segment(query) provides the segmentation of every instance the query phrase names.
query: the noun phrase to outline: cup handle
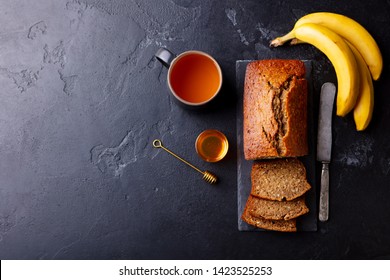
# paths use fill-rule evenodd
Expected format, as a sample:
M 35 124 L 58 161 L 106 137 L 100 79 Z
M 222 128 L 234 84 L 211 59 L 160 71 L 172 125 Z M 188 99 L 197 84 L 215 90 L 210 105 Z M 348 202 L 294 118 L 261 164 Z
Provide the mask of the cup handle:
M 162 47 L 156 52 L 155 57 L 167 68 L 169 68 L 171 63 L 175 56 L 174 54 L 167 49 Z

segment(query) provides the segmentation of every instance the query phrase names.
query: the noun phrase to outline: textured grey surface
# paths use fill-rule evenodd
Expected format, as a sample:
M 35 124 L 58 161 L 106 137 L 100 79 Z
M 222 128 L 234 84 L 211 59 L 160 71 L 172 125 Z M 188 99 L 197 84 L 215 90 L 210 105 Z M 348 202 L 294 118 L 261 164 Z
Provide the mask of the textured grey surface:
M 124 0 L 118 1 L 2 0 L 0 8 L 0 259 L 91 259 L 272 258 L 379 258 L 390 255 L 390 209 L 387 204 L 390 197 L 390 133 L 388 127 L 390 94 L 386 94 L 389 88 L 390 6 L 386 0 L 371 2 L 356 0 L 345 2 L 270 1 Z M 334 119 L 333 161 L 331 168 L 330 220 L 314 233 L 289 234 L 241 232 L 237 231 L 236 119 L 235 60 L 256 59 L 261 56 L 315 60 L 318 66 L 314 71 L 322 77 L 313 88 L 318 91 L 321 83 L 335 78 L 331 65 L 321 53 L 309 46 L 268 49 L 269 40 L 289 30 L 297 19 L 306 13 L 322 10 L 335 11 L 353 17 L 364 25 L 377 40 L 385 60 L 385 68 L 380 81 L 376 83 L 376 106 L 372 123 L 366 132 L 356 133 L 351 116 Z M 210 53 L 220 64 L 224 73 L 224 84 L 221 94 L 207 111 L 189 111 L 177 106 L 169 96 L 166 86 L 166 69 L 152 57 L 161 45 L 177 53 L 194 48 Z M 202 162 L 196 155 L 193 144 L 198 133 L 207 128 L 219 129 L 227 135 L 231 148 L 225 160 L 216 164 Z M 197 174 L 167 154 L 152 148 L 151 141 L 158 137 L 168 147 L 199 167 L 215 172 L 222 179 L 218 186 L 212 187 L 203 182 Z

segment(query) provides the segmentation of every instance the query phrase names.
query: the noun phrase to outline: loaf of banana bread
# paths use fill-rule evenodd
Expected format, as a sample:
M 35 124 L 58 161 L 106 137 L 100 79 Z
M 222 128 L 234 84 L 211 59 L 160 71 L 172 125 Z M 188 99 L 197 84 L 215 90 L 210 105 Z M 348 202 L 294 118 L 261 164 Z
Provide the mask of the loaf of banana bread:
M 299 60 L 261 60 L 251 62 L 247 65 L 245 77 L 243 108 L 243 131 L 244 153 L 245 159 L 252 160 L 266 158 L 293 157 L 306 155 L 308 153 L 307 134 L 307 82 L 305 78 L 305 66 L 303 62 Z

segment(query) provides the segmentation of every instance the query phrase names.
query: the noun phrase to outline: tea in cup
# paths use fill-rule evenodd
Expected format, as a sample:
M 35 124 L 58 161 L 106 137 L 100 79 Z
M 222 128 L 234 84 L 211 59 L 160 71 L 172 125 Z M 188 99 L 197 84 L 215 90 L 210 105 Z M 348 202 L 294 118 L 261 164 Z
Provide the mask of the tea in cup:
M 190 106 L 199 106 L 204 105 L 214 99 L 220 91 L 222 84 L 222 71 L 215 59 L 205 52 L 193 50 L 184 52 L 176 56 L 171 52 L 164 48 L 160 48 L 157 52 L 155 56 L 162 64 L 168 68 L 167 82 L 170 90 L 175 99 L 181 103 Z

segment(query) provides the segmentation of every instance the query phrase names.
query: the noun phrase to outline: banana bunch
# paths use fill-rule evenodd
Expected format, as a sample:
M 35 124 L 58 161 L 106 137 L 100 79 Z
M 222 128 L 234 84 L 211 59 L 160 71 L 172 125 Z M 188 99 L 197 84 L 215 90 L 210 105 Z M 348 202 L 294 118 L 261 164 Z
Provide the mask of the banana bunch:
M 365 28 L 355 21 L 350 18 L 339 14 L 324 12 L 319 12 L 306 15 L 299 19 L 292 30 L 285 35 L 272 40 L 270 45 L 274 47 L 280 46 L 289 41 L 293 44 L 302 43 L 308 43 L 313 45 L 325 54 L 331 62 L 334 67 L 337 78 L 338 88 L 336 104 L 338 116 L 344 116 L 353 110 L 354 119 L 357 131 L 363 130 L 367 127 L 371 120 L 373 110 L 374 98 L 374 90 L 372 80 L 378 80 L 382 71 L 383 65 L 382 55 L 375 41 Z

